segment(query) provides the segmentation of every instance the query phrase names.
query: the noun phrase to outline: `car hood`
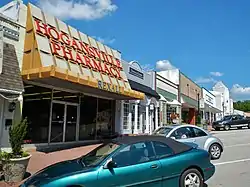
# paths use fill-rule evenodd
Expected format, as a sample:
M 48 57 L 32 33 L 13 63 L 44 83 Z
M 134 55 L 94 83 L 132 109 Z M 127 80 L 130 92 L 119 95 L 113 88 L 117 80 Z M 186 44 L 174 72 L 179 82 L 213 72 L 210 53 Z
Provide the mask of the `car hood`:
M 33 185 L 37 186 L 38 184 L 47 183 L 54 180 L 55 179 L 60 178 L 64 176 L 67 176 L 81 172 L 81 173 L 86 172 L 93 170 L 93 168 L 85 167 L 81 164 L 79 159 L 74 159 L 76 160 L 70 160 L 57 163 L 49 166 L 43 169 L 32 176 L 27 180 L 24 182 L 25 186 L 32 185 Z

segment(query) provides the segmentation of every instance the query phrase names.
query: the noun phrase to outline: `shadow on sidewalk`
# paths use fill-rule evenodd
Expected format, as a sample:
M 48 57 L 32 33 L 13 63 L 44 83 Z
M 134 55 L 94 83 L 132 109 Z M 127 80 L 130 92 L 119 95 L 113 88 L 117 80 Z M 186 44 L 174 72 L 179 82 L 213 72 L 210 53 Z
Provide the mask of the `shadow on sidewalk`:
M 46 154 L 49 153 L 65 150 L 74 148 L 78 148 L 78 147 L 94 145 L 100 144 L 104 141 L 98 140 L 94 140 L 96 141 L 86 142 L 78 142 L 67 144 L 68 143 L 63 144 L 62 142 L 62 144 L 52 145 L 54 144 L 50 145 L 36 145 L 36 151 L 46 153 Z

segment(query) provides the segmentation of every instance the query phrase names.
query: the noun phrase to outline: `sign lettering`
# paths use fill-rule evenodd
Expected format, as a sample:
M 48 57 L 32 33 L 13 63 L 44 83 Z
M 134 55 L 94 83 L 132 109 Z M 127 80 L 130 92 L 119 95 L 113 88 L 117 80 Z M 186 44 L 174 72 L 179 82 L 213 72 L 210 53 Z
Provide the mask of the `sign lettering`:
M 105 53 L 83 42 L 76 39 L 72 38 L 67 34 L 61 31 L 59 31 L 55 28 L 50 26 L 43 23 L 39 20 L 35 19 L 36 32 L 41 35 L 48 37 L 50 39 L 50 43 L 52 54 L 63 58 L 70 61 L 81 65 L 99 72 L 107 74 L 118 79 L 122 79 L 121 75 L 122 67 L 120 60 L 115 58 L 111 55 Z
M 120 95 L 121 91 L 121 88 L 119 86 L 108 83 L 98 80 L 98 88 L 104 90 L 112 92 L 119 93 Z

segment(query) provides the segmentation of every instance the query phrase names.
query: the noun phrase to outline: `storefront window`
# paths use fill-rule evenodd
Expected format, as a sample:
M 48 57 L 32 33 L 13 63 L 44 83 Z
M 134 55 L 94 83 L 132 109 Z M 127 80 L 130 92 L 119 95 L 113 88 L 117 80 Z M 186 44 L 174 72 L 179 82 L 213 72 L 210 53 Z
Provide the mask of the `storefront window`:
M 176 107 L 175 107 L 168 105 L 167 106 L 167 124 L 171 124 L 173 121 L 174 118 L 175 120 L 176 111 Z
M 29 124 L 28 123 L 27 135 L 25 139 L 26 144 L 27 143 L 46 143 L 48 142 L 49 124 L 49 120 L 50 108 L 51 100 L 32 100 L 28 101 L 24 101 L 23 110 L 23 117 L 27 117 Z
M 82 98 L 81 96 L 80 114 L 79 133 L 79 140 L 94 139 L 95 139 L 96 131 L 96 123 L 95 121 L 97 113 L 97 98 L 88 96 L 83 96 Z
M 166 125 L 167 123 L 167 105 L 164 101 L 162 104 L 163 111 L 162 109 L 162 119 L 163 125 Z
M 138 110 L 137 123 L 137 129 L 140 130 L 141 129 L 140 124 L 140 115 L 142 111 L 142 107 L 139 103 L 138 106 Z
M 124 130 L 128 130 L 129 126 L 129 111 L 130 105 L 129 101 L 124 101 L 123 106 L 123 114 L 124 112 L 123 117 L 123 128 Z

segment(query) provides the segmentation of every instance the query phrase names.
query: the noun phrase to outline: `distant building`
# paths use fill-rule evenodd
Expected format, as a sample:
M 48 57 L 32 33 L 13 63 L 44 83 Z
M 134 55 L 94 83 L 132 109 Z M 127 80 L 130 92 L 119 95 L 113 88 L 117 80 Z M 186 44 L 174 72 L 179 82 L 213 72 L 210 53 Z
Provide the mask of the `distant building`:
M 223 117 L 223 116 L 233 114 L 234 109 L 233 108 L 233 101 L 230 97 L 230 93 L 229 90 L 222 81 L 218 81 L 213 87 L 211 93 L 215 95 L 216 97 L 216 107 L 223 110 L 220 111 L 222 111 L 221 113 L 217 113 L 216 116 L 216 118 L 217 120 Z

